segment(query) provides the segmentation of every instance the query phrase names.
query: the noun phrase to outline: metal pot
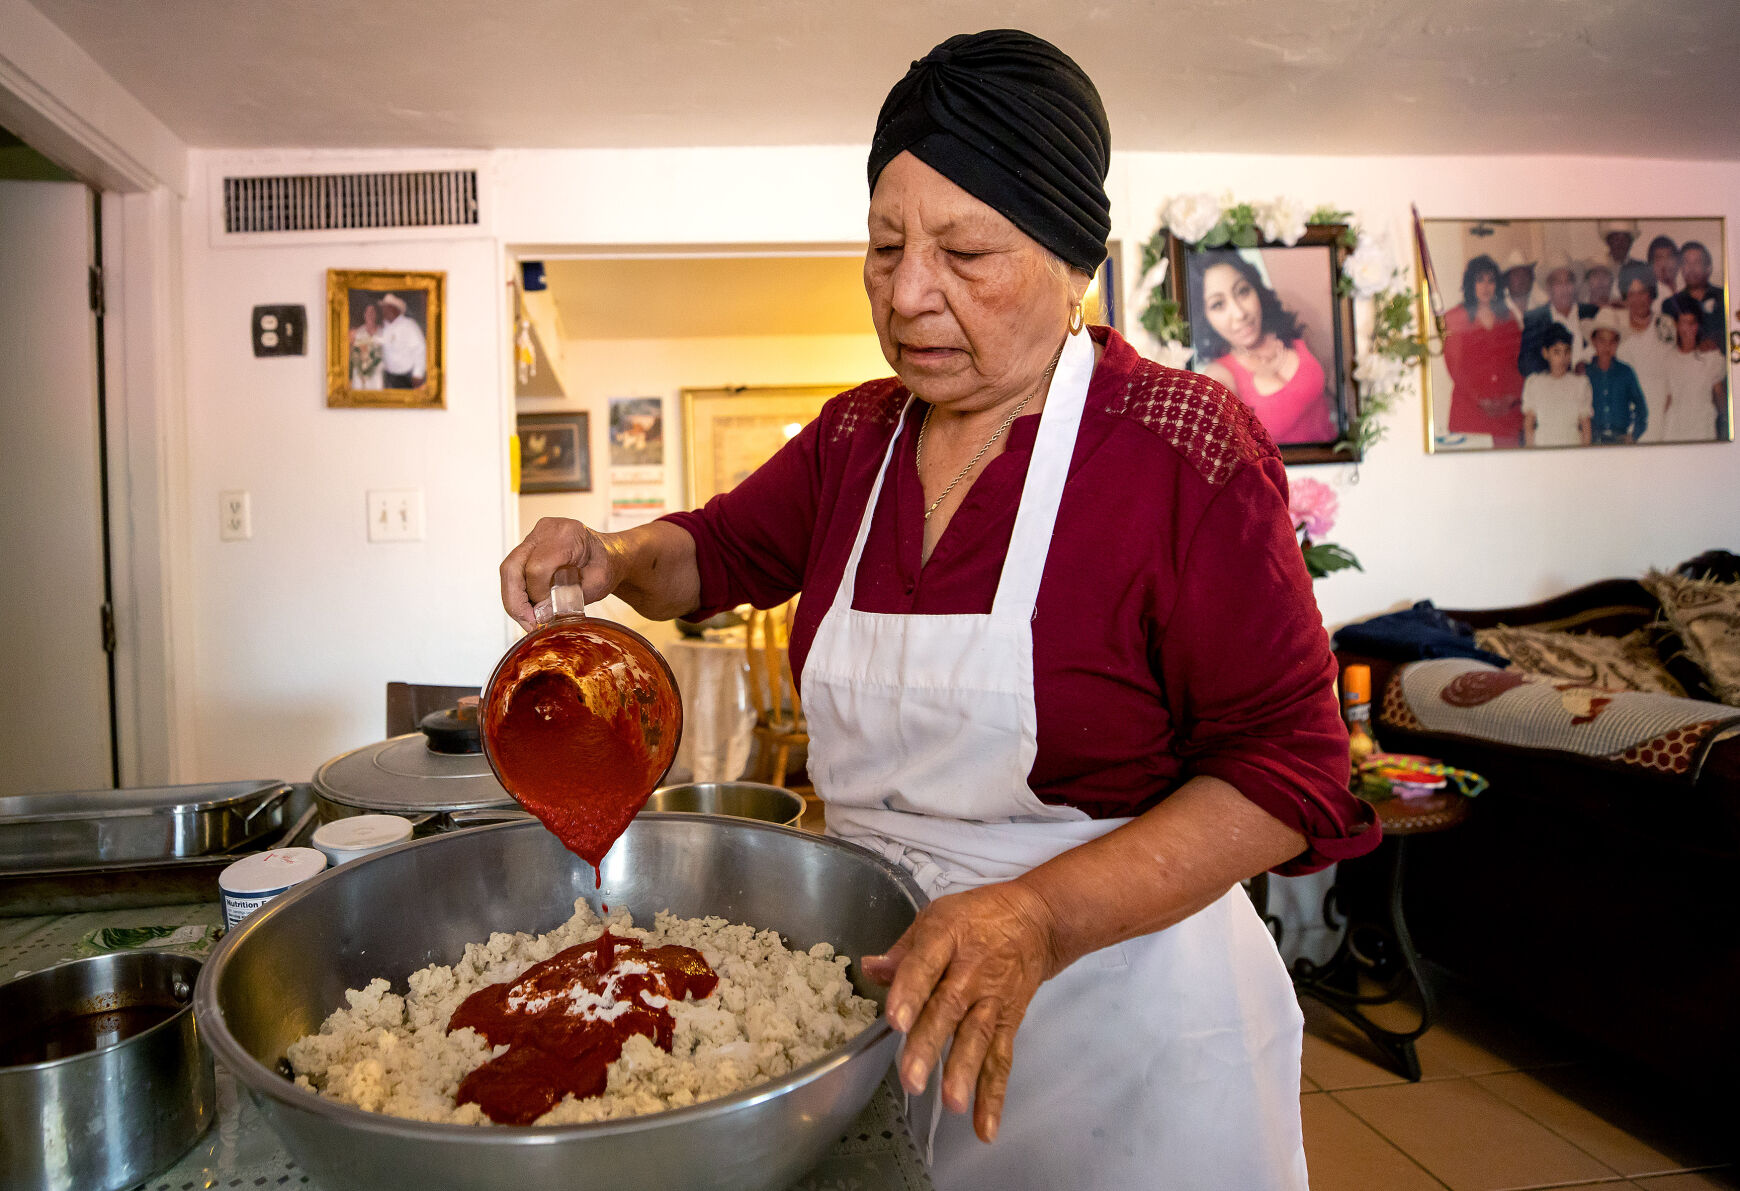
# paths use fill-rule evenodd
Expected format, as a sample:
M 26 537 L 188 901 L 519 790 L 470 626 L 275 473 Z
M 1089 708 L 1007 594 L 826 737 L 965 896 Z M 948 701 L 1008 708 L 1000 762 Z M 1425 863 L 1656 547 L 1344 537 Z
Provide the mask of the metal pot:
M 925 899 L 909 876 L 862 847 L 792 829 L 744 820 L 693 815 L 645 814 L 633 821 L 604 860 L 598 889 L 592 871 L 537 823 L 514 823 L 440 835 L 377 853 L 368 863 L 331 870 L 269 904 L 228 935 L 206 963 L 194 1003 L 208 1041 L 303 1167 L 329 1191 L 430 1191 L 536 1187 L 564 1191 L 630 1186 L 729 1191 L 786 1187 L 812 1165 L 868 1102 L 894 1056 L 898 1037 L 884 1019 L 835 1051 L 777 1080 L 702 1104 L 629 1119 L 559 1127 L 478 1127 L 418 1122 L 370 1114 L 296 1088 L 278 1069 L 288 1046 L 342 1004 L 344 992 L 384 975 L 401 990 L 409 973 L 432 963 L 454 963 L 466 943 L 485 940 L 494 931 L 547 931 L 567 918 L 576 899 L 631 908 L 644 919 L 660 908 L 685 916 L 717 915 L 779 932 L 795 948 L 827 941 L 849 956 L 880 953 L 896 941 Z M 859 993 L 880 1000 L 884 990 L 864 980 L 854 964 L 851 974 Z
M 190 1001 L 201 962 L 169 952 L 117 952 L 58 965 L 0 986 L 0 1064 L 0 1101 L 0 1185 L 12 1191 L 106 1191 L 135 1185 L 169 1166 L 201 1136 L 216 1117 L 212 1055 L 202 1047 Z
M 322 764 L 314 775 L 313 788 L 324 821 L 364 814 L 394 814 L 439 831 L 455 825 L 451 816 L 515 808 L 516 804 L 495 777 L 482 748 L 475 699 L 461 701 L 461 707 L 433 713 L 422 718 L 419 730 L 347 752 Z
M 806 803 L 801 796 L 782 787 L 754 782 L 735 781 L 676 784 L 659 788 L 649 797 L 645 811 L 694 813 L 744 818 L 796 827 L 803 816 Z

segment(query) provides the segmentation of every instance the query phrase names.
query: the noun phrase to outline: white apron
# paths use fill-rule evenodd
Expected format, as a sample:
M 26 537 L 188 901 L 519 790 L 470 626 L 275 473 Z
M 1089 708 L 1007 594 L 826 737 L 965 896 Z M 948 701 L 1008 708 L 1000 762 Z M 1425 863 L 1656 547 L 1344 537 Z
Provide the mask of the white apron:
M 1274 943 L 1238 887 L 1180 924 L 1088 955 L 1040 987 L 1016 1036 L 1014 1065 L 997 1142 L 985 1146 L 972 1133 L 970 1115 L 945 1114 L 936 1132 L 932 1173 L 939 1190 L 1041 1188 L 1178 1191 L 1304 1191 L 1307 1185 L 1298 1103 L 1303 1019 Z M 1031 619 L 1094 363 L 1093 343 L 1084 330 L 1068 339 L 1047 399 L 991 613 L 910 617 L 852 610 L 856 571 L 899 432 L 888 448 L 838 590 L 820 624 L 802 673 L 811 776 L 827 807 L 828 831 L 873 849 L 909 870 L 930 896 L 1006 880 L 1130 820 L 1092 820 L 1077 809 L 1045 805 L 1026 784 L 1037 751 Z

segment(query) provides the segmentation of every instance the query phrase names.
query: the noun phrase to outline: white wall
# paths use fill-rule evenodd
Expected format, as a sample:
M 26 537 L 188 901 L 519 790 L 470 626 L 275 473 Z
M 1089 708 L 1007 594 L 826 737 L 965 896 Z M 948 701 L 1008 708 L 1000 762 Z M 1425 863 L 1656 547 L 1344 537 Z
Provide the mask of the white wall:
M 504 445 L 511 414 L 502 295 L 506 247 L 848 243 L 862 239 L 865 196 L 862 148 L 543 151 L 496 153 L 489 170 L 493 240 L 219 249 L 208 246 L 203 180 L 194 185 L 184 232 L 190 492 L 198 771 L 184 781 L 242 775 L 305 778 L 324 757 L 379 737 L 385 681 L 480 682 L 508 638 L 494 575 L 515 511 L 506 493 Z M 1740 457 L 1734 444 L 1426 457 L 1421 403 L 1416 396 L 1395 411 L 1388 437 L 1359 468 L 1303 468 L 1341 489 L 1342 517 L 1333 537 L 1359 555 L 1367 569 L 1318 584 L 1326 621 L 1340 623 L 1428 596 L 1445 606 L 1493 606 L 1542 597 L 1588 580 L 1671 564 L 1708 547 L 1740 548 L 1740 504 L 1732 494 Z M 1367 225 L 1402 236 L 1410 199 L 1428 216 L 1722 214 L 1740 228 L 1740 164 L 1520 158 L 1276 158 L 1129 154 L 1113 162 L 1114 232 L 1133 258 L 1165 197 L 1186 190 L 1227 191 L 1252 200 L 1283 193 L 1358 210 Z M 252 304 L 303 301 L 318 320 L 326 267 L 448 269 L 450 406 L 446 412 L 326 410 L 320 337 L 304 359 L 253 360 L 246 325 Z M 667 437 L 681 441 L 674 387 L 701 382 L 688 362 L 642 359 L 569 390 L 592 403 L 594 467 L 602 480 L 605 398 L 667 392 Z M 430 534 L 420 545 L 368 546 L 362 526 L 365 488 L 423 486 Z M 254 541 L 218 543 L 216 493 L 231 486 L 254 492 Z M 281 155 L 283 172 L 324 169 L 319 155 Z M 681 483 L 681 456 L 672 451 L 669 480 Z M 195 153 L 198 174 L 222 158 Z M 595 519 L 607 494 L 589 495 Z
M 384 685 L 389 681 L 482 684 L 511 635 L 500 605 L 495 570 L 504 551 L 507 478 L 501 253 L 489 238 L 213 249 L 207 231 L 206 170 L 224 164 L 218 155 L 195 154 L 196 183 L 184 223 L 191 574 L 196 623 L 194 677 L 196 781 L 247 776 L 306 780 L 323 759 L 384 736 Z M 328 268 L 443 270 L 447 273 L 447 409 L 330 409 L 325 406 L 325 293 Z M 419 543 L 370 544 L 365 537 L 365 491 L 372 488 L 423 488 L 427 536 Z M 310 318 L 308 353 L 303 357 L 253 358 L 249 330 L 253 305 L 304 303 Z M 253 536 L 248 542 L 219 541 L 218 493 L 231 488 L 251 492 Z

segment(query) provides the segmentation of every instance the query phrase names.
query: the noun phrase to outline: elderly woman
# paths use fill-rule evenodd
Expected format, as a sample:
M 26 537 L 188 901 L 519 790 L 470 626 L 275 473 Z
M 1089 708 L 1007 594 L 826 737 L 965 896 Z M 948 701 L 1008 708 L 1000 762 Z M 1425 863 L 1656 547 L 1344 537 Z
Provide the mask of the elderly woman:
M 1254 264 L 1237 251 L 1211 251 L 1192 255 L 1189 267 L 1190 309 L 1200 313 L 1204 322 L 1197 347 L 1203 373 L 1225 385 L 1251 407 L 1276 444 L 1331 443 L 1338 437 L 1324 370 L 1307 345 L 1297 316 L 1287 309 Z
M 1109 232 L 1107 122 L 1096 91 L 1077 65 L 1046 41 L 1007 30 L 952 38 L 915 65 L 885 101 L 872 146 L 865 282 L 882 347 L 896 375 L 842 394 L 758 472 L 702 509 L 614 535 L 546 518 L 502 564 L 504 605 L 525 624 L 558 567 L 578 564 L 590 599 L 613 591 L 649 617 L 697 616 L 747 600 L 767 607 L 803 590 L 790 648 L 811 730 L 810 769 L 831 830 L 905 866 L 934 899 L 886 956 L 863 958 L 867 973 L 890 983 L 886 1015 L 906 1036 L 898 1074 L 914 1093 L 941 1072 L 933 1177 L 940 1188 L 1305 1188 L 1298 1102 L 1302 1018 L 1275 946 L 1237 883 L 1266 869 L 1303 873 L 1377 845 L 1371 812 L 1349 796 L 1347 739 L 1331 688 L 1335 669 L 1287 511 L 1285 474 L 1270 439 L 1235 397 L 1209 379 L 1145 362 L 1111 329 L 1082 327 L 1080 302 Z

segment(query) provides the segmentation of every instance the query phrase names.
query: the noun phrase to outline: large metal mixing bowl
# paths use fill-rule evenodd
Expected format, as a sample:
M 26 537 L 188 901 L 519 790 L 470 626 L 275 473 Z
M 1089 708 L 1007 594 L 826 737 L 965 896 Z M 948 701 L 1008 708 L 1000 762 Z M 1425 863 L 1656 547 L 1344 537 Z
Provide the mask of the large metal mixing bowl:
M 349 990 L 384 975 L 402 992 L 412 970 L 457 961 L 466 943 L 486 940 L 493 931 L 547 931 L 567 919 L 577 898 L 630 910 L 643 923 L 661 908 L 683 916 L 715 915 L 777 931 L 795 948 L 826 941 L 855 959 L 850 974 L 861 995 L 882 996 L 857 970 L 856 957 L 886 951 L 915 917 L 924 895 L 904 872 L 853 844 L 747 819 L 643 813 L 607 854 L 598 890 L 591 870 L 537 823 L 512 823 L 427 838 L 330 871 L 272 902 L 229 933 L 204 966 L 193 1000 L 201 1033 L 323 1191 L 400 1191 L 646 1188 L 730 1191 L 785 1187 L 804 1173 L 863 1109 L 893 1059 L 898 1037 L 882 1018 L 850 1043 L 781 1079 L 703 1104 L 619 1121 L 560 1127 L 481 1127 L 415 1122 L 365 1112 L 295 1088 L 278 1067 L 290 1042 L 316 1030 Z

